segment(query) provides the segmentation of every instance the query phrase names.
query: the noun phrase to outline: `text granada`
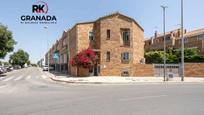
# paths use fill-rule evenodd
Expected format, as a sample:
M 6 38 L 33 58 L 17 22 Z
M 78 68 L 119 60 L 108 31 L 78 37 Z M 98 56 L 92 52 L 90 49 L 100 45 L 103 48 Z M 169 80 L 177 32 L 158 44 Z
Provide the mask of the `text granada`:
M 32 15 L 34 16 L 26 15 L 22 15 L 21 18 L 22 21 L 57 21 L 57 20 L 55 16 L 45 15 L 41 16 L 37 15 L 36 16 Z

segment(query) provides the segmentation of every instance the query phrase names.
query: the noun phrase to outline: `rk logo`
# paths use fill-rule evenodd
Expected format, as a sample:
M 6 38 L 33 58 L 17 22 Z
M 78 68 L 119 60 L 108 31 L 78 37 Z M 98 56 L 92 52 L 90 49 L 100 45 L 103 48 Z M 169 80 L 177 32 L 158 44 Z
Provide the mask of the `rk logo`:
M 36 3 L 37 4 L 32 5 L 32 12 L 35 13 L 45 13 L 45 15 L 48 11 L 48 7 L 47 3 L 43 2 L 44 1 L 40 1 Z

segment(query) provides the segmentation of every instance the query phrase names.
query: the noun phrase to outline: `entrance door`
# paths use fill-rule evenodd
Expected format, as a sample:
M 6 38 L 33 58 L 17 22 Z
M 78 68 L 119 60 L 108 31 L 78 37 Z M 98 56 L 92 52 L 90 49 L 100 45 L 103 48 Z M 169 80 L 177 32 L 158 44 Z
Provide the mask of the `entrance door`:
M 98 65 L 97 63 L 94 67 L 94 76 L 98 76 Z

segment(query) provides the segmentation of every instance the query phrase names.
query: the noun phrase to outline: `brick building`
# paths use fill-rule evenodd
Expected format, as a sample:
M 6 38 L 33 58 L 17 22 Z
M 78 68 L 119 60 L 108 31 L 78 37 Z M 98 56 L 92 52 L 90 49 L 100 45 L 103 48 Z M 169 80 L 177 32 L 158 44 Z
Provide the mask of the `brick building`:
M 61 38 L 59 38 L 56 42 L 49 50 L 49 62 L 50 66 L 54 68 L 56 71 L 64 73 L 68 73 L 68 65 L 67 67 L 68 63 L 68 50 L 67 48 L 68 38 L 67 34 L 68 36 L 68 32 L 69 31 L 65 30 L 62 35 Z M 45 56 L 46 61 L 45 64 L 48 65 L 48 51 Z M 52 58 L 55 56 L 53 55 L 57 55 L 58 58 L 56 59 Z
M 198 29 L 200 30 L 189 31 L 191 32 L 186 32 L 186 30 L 184 30 L 184 44 L 185 48 L 191 48 L 195 47 L 198 48 L 198 53 L 203 54 L 204 54 L 204 29 Z M 164 44 L 163 42 L 164 38 L 163 34 L 157 34 L 157 32 L 156 31 L 154 36 L 149 38 L 146 40 L 145 41 L 145 50 L 150 51 L 163 50 L 164 48 Z M 181 35 L 181 31 L 182 30 L 178 29 L 166 33 L 166 47 L 169 48 L 177 48 L 175 49 L 181 48 L 181 41 L 180 37 Z
M 200 54 L 204 54 L 204 29 L 199 29 L 197 30 L 191 31 L 186 33 L 184 37 L 185 38 L 184 40 L 185 48 L 196 48 L 198 49 L 198 53 Z M 177 39 L 176 42 L 175 46 L 173 47 L 177 48 L 180 48 L 181 46 L 181 39 Z
M 90 47 L 96 52 L 98 58 L 96 63 L 93 69 L 93 73 L 89 73 L 96 76 L 98 75 L 105 76 L 117 76 L 130 75 L 134 76 L 135 72 L 133 70 L 136 65 L 144 62 L 144 31 L 142 27 L 133 19 L 117 12 L 100 18 L 95 21 L 91 22 L 77 23 L 70 29 L 64 32 L 62 36 L 49 51 L 50 51 L 50 64 L 53 65 L 56 63 L 60 65 L 62 60 L 66 58 L 63 64 L 67 64 L 67 73 L 76 76 L 78 71 L 77 67 L 73 67 L 66 62 L 73 57 L 79 52 Z M 53 53 L 58 52 L 60 58 L 62 54 L 62 50 L 64 51 L 64 55 L 66 55 L 63 59 L 59 58 L 58 62 L 54 62 L 53 57 Z M 62 49 L 63 39 L 67 41 L 64 50 Z M 47 60 L 47 53 L 46 58 Z

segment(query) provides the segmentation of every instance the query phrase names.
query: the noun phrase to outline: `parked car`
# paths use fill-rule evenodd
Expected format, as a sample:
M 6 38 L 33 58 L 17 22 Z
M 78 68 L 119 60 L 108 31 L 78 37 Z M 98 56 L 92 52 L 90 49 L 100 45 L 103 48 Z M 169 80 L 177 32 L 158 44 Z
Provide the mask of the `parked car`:
M 0 66 L 0 74 L 3 74 L 4 73 L 2 68 Z
M 48 71 L 48 67 L 49 66 L 45 65 L 42 67 L 43 71 Z
M 14 64 L 13 69 L 21 69 L 21 66 L 19 65 L 15 65 Z
M 7 70 L 8 72 L 13 71 L 13 67 L 12 66 L 8 66 L 10 67 L 7 67 Z
M 7 71 L 7 69 L 5 67 L 1 66 L 0 65 L 1 73 L 6 73 Z

